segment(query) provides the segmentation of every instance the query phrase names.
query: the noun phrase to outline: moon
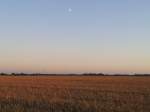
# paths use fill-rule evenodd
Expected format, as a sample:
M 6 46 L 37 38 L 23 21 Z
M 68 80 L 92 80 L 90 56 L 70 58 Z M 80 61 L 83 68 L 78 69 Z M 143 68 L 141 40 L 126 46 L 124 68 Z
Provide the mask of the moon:
M 70 12 L 72 12 L 72 8 L 68 8 L 68 12 L 72 13 Z

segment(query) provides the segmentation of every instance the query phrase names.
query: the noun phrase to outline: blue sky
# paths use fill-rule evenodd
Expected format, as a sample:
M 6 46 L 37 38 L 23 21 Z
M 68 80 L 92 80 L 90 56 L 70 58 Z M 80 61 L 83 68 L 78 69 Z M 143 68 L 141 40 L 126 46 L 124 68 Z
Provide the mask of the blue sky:
M 95 72 L 118 73 L 132 73 L 136 72 L 143 73 L 149 73 L 150 63 L 150 32 L 149 34 L 150 26 L 150 6 L 149 8 L 150 1 L 146 0 L 0 0 L 0 50 L 1 54 L 0 59 L 0 71 L 7 72 L 33 72 L 56 73 L 66 73 Z M 71 13 L 67 10 L 71 8 Z

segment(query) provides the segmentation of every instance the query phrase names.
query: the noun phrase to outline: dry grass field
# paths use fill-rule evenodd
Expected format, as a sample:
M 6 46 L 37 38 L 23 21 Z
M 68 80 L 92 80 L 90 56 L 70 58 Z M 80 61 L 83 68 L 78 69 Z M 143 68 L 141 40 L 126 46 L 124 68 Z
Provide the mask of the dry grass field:
M 150 112 L 150 77 L 143 77 L 113 76 L 55 76 L 16 76 L 0 76 L 0 112 Z

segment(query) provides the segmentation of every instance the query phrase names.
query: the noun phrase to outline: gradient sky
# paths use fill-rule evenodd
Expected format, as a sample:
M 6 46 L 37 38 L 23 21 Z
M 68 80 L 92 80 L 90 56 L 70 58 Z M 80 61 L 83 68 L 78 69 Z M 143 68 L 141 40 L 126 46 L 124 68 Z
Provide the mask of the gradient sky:
M 150 73 L 150 0 L 0 0 L 0 72 L 27 72 L 56 73 L 72 73 L 93 72 L 116 73 Z M 72 9 L 72 11 L 68 10 Z

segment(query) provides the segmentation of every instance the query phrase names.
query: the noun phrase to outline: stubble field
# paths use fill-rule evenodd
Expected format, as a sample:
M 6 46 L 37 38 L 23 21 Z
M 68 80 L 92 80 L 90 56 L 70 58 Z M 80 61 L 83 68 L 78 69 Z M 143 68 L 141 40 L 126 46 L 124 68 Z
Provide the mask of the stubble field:
M 146 77 L 116 76 L 0 76 L 0 112 L 150 112 L 150 77 Z

